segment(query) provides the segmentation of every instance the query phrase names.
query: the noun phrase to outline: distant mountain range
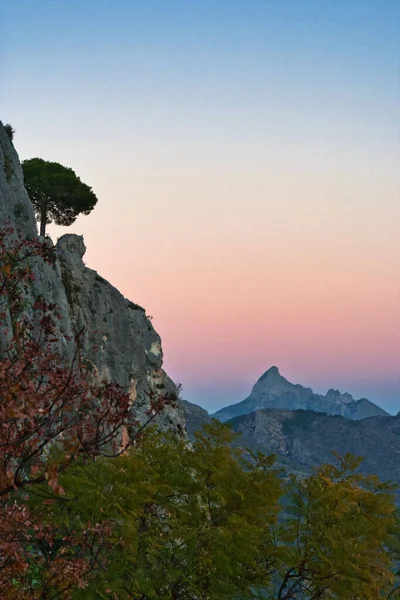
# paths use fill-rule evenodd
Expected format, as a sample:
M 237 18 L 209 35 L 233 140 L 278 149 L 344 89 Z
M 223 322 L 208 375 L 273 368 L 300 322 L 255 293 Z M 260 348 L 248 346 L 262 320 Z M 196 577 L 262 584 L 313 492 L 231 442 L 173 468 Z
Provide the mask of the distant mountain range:
M 249 414 L 260 409 L 271 408 L 290 410 L 308 410 L 325 413 L 331 415 L 337 415 L 356 420 L 374 416 L 388 416 L 388 413 L 375 404 L 364 398 L 356 400 L 348 393 L 341 394 L 338 390 L 330 389 L 325 396 L 313 392 L 311 388 L 306 388 L 298 384 L 292 384 L 281 375 L 277 367 L 273 366 L 262 375 L 254 386 L 249 397 L 241 402 L 225 407 L 212 415 L 222 421 L 227 421 L 237 416 Z
M 234 431 L 240 434 L 235 444 L 268 454 L 276 453 L 278 464 L 285 467 L 289 472 L 306 473 L 314 466 L 334 460 L 332 450 L 342 455 L 348 452 L 365 458 L 360 468 L 363 473 L 376 474 L 383 480 L 391 480 L 400 485 L 400 413 L 396 416 L 390 416 L 385 411 L 366 399 L 356 400 L 349 394 L 342 394 L 331 389 L 325 396 L 315 394 L 308 388 L 292 384 L 282 377 L 276 367 L 272 367 L 258 380 L 250 396 L 244 401 L 220 410 L 213 416 L 229 423 Z M 185 414 L 188 434 L 192 439 L 196 431 L 213 418 L 205 409 L 186 401 L 181 401 L 181 406 Z
M 263 409 L 250 414 L 237 417 L 229 421 L 233 430 L 241 434 L 240 445 L 260 450 L 266 454 L 277 453 L 279 461 L 290 465 L 293 470 L 308 472 L 313 466 L 333 461 L 332 450 L 342 455 L 348 452 L 364 458 L 361 468 L 361 472 L 378 475 L 383 480 L 391 479 L 400 485 L 400 416 L 373 417 L 356 421 L 337 416 L 328 415 L 311 411 L 291 411 L 276 409 Z

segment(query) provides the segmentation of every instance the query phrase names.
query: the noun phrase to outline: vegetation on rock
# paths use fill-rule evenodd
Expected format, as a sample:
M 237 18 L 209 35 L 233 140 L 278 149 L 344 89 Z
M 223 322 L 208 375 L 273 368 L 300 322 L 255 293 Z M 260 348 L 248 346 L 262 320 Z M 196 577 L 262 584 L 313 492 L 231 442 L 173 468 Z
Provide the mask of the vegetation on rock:
M 12 177 L 14 173 L 14 171 L 13 166 L 10 157 L 6 155 L 5 154 L 4 159 L 3 167 L 7 182 L 10 183 Z
M 8 124 L 4 124 L 4 128 L 7 134 L 11 141 L 12 141 L 16 132 L 14 128 L 13 128 L 11 124 L 7 123 Z

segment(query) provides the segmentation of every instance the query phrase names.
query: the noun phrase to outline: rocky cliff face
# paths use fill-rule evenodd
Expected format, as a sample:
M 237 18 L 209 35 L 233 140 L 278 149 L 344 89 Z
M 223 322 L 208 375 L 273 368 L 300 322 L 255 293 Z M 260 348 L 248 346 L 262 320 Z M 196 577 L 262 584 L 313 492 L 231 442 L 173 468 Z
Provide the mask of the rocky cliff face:
M 66 361 L 71 360 L 75 350 L 74 334 L 79 331 L 85 331 L 80 341 L 83 355 L 92 367 L 94 374 L 101 378 L 106 378 L 117 383 L 129 391 L 139 415 L 143 417 L 149 405 L 150 395 L 177 394 L 175 386 L 162 368 L 163 357 L 160 337 L 154 329 L 143 308 L 124 298 L 121 293 L 95 271 L 85 266 L 82 259 L 85 249 L 83 238 L 76 235 L 64 235 L 55 246 L 57 258 L 55 266 L 49 266 L 39 259 L 35 260 L 33 266 L 36 278 L 32 285 L 31 298 L 39 295 L 58 306 L 60 315 L 59 328 L 60 349 Z M 18 237 L 32 239 L 37 237 L 36 223 L 32 207 L 23 184 L 23 176 L 17 153 L 0 123 L 0 226 L 10 225 Z M 158 421 L 160 427 L 185 432 L 185 423 L 182 408 L 167 407 Z
M 195 432 L 200 430 L 204 425 L 209 424 L 212 420 L 212 418 L 206 410 L 195 404 L 189 402 L 185 400 L 180 400 L 180 405 L 185 417 L 186 427 L 187 432 L 189 439 L 193 440 Z
M 388 413 L 365 398 L 356 401 L 349 393 L 342 394 L 337 390 L 330 389 L 325 396 L 313 392 L 311 388 L 306 388 L 298 384 L 292 384 L 281 375 L 277 367 L 273 366 L 263 374 L 254 386 L 250 396 L 241 402 L 224 408 L 213 415 L 222 421 L 228 420 L 240 415 L 248 414 L 260 409 L 273 408 L 288 410 L 309 410 L 326 413 L 332 415 L 340 415 L 350 419 L 361 419 L 372 416 L 387 416 Z

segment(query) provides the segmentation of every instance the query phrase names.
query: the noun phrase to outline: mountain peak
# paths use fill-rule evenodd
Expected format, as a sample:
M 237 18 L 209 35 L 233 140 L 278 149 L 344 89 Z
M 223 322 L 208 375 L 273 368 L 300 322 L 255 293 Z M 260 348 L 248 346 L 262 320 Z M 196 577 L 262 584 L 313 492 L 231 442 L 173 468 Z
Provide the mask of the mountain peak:
M 279 375 L 280 374 L 279 370 L 277 366 L 271 366 L 270 369 L 268 369 L 266 373 L 277 374 Z
M 290 382 L 281 375 L 277 366 L 271 366 L 258 380 L 253 387 L 251 394 L 244 400 L 235 405 L 228 406 L 218 411 L 214 416 L 220 420 L 225 421 L 239 415 L 247 414 L 262 409 L 268 408 L 288 410 L 308 410 L 346 417 L 350 419 L 360 419 L 372 416 L 387 415 L 385 411 L 371 402 L 357 402 L 349 393 L 343 393 L 331 388 L 325 396 L 313 392 L 311 388 L 307 388 Z
M 271 366 L 261 377 L 260 379 L 264 379 L 276 377 L 280 377 L 281 376 L 279 370 L 277 366 Z

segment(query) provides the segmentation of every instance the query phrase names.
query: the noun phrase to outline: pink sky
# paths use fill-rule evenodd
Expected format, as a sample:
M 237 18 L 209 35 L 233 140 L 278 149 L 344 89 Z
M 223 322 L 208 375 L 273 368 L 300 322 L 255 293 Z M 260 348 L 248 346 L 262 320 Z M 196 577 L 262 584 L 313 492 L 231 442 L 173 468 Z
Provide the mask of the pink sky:
M 349 174 L 348 157 L 336 160 L 334 174 L 328 161 L 314 174 L 313 161 L 296 176 L 285 177 L 284 168 L 277 160 L 268 173 L 262 163 L 271 164 L 273 157 L 258 158 L 251 171 L 238 160 L 230 168 L 212 168 L 180 174 L 180 167 L 166 157 L 166 165 L 151 179 L 145 171 L 131 173 L 125 164 L 115 173 L 98 176 L 102 201 L 91 217 L 82 217 L 71 230 L 84 233 L 88 248 L 87 264 L 97 269 L 130 298 L 146 307 L 163 339 L 166 367 L 173 379 L 183 383 L 185 396 L 210 408 L 243 399 L 257 378 L 274 363 L 288 379 L 325 391 L 329 386 L 371 398 L 396 411 L 396 396 L 400 350 L 400 274 L 398 266 L 400 256 L 398 178 L 381 164 L 357 169 L 357 158 Z M 219 161 L 228 163 L 234 158 L 226 148 Z M 299 167 L 294 160 L 287 169 L 293 175 Z M 115 198 L 119 205 L 116 214 L 109 209 Z M 131 191 L 125 198 L 124 189 Z

